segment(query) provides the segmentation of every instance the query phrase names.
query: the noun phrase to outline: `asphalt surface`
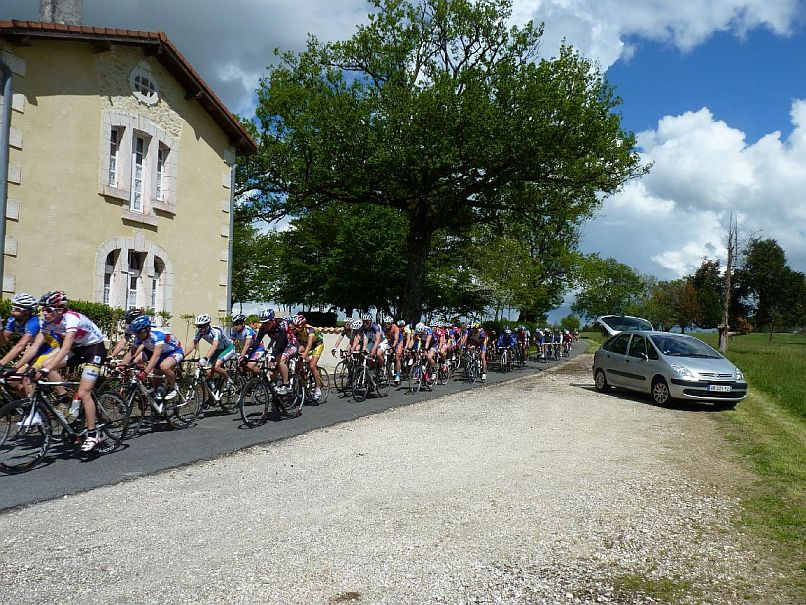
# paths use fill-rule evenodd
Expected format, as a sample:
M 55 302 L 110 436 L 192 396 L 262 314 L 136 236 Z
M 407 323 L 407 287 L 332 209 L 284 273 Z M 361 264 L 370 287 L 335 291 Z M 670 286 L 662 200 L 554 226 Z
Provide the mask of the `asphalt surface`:
M 239 412 L 225 414 L 217 408 L 207 410 L 192 427 L 178 431 L 170 429 L 165 422 L 157 423 L 152 431 L 125 441 L 117 452 L 100 457 L 86 458 L 77 447 L 53 444 L 45 460 L 30 471 L 17 475 L 0 474 L 0 510 L 23 506 L 113 484 L 165 470 L 219 457 L 256 445 L 293 437 L 315 429 L 330 426 L 397 407 L 414 404 L 429 399 L 472 389 L 484 388 L 485 384 L 472 384 L 456 379 L 445 385 L 436 385 L 432 392 L 409 393 L 405 381 L 399 388 L 391 387 L 387 397 L 371 396 L 361 403 L 342 397 L 334 389 L 325 404 L 304 407 L 302 416 L 268 423 L 255 429 L 244 428 Z M 487 373 L 487 384 L 494 384 L 537 373 L 565 362 L 569 357 L 556 362 L 545 363 L 530 361 L 524 367 L 505 374 L 492 370 Z M 575 344 L 571 359 L 582 353 L 589 347 L 586 340 Z

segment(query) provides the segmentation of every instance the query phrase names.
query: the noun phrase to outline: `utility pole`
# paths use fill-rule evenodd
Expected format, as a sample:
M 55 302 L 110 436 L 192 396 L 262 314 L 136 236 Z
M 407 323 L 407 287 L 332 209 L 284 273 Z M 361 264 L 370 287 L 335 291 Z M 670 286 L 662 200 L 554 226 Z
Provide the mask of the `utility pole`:
M 727 241 L 727 263 L 724 278 L 723 301 L 723 313 L 722 322 L 719 326 L 719 349 L 724 354 L 727 350 L 730 331 L 729 320 L 729 312 L 731 295 L 732 277 L 736 262 L 738 241 L 738 221 L 731 212 Z

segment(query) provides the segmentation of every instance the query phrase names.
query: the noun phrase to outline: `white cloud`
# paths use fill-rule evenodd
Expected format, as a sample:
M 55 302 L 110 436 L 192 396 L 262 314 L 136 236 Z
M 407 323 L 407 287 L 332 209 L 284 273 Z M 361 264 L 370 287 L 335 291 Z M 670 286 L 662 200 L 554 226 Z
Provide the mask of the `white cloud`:
M 806 146 L 806 100 L 795 100 L 792 105 L 793 132 L 785 141 L 777 131 L 748 146 L 743 133 L 714 118 L 707 108 L 677 116 L 664 116 L 656 129 L 638 134 L 644 162 L 654 162 L 651 173 L 639 181 L 628 183 L 622 191 L 606 201 L 601 216 L 586 227 L 583 248 L 589 251 L 602 251 L 645 272 L 665 277 L 673 277 L 689 273 L 699 265 L 703 257 L 724 259 L 724 236 L 731 211 L 739 217 L 740 229 L 746 236 L 755 235 L 776 239 L 786 252 L 791 267 L 806 271 Z

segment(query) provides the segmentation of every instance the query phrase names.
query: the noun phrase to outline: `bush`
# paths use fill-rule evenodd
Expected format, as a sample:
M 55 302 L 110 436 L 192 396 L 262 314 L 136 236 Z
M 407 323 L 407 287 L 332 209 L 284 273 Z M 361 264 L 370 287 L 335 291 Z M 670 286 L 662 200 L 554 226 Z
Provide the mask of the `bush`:
M 68 305 L 69 308 L 85 315 L 97 325 L 107 337 L 112 342 L 116 341 L 122 332 L 122 326 L 125 310 L 120 308 L 111 307 L 102 303 L 97 303 L 85 301 L 75 301 L 71 300 Z

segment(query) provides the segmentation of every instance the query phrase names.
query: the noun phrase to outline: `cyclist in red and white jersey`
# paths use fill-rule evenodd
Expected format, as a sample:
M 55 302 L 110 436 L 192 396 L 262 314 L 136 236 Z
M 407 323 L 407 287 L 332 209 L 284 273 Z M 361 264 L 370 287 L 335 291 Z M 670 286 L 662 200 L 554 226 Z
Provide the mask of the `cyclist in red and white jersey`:
M 87 435 L 81 450 L 87 452 L 95 448 L 101 440 L 96 429 L 96 411 L 91 392 L 100 373 L 100 369 L 107 355 L 103 332 L 88 318 L 82 314 L 66 308 L 68 301 L 64 291 L 55 291 L 44 294 L 39 301 L 44 319 L 39 332 L 35 338 L 34 344 L 23 357 L 23 363 L 30 361 L 48 337 L 54 338 L 62 343 L 60 349 L 38 370 L 37 375 L 47 379 L 53 369 L 83 365 L 81 376 L 74 402 L 80 400 L 85 413 Z

